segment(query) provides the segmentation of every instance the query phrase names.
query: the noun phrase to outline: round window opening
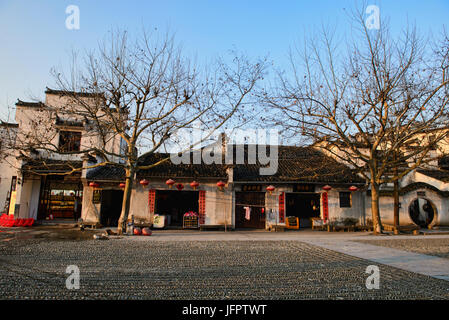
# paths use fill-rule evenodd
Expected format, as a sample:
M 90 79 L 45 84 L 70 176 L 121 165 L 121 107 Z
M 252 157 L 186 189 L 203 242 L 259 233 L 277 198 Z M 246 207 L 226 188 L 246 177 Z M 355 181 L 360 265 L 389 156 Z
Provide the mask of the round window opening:
M 424 198 L 417 198 L 411 203 L 409 207 L 409 211 L 410 217 L 414 223 L 421 227 L 428 227 L 432 222 L 435 216 L 436 212 L 435 207 L 432 202 Z

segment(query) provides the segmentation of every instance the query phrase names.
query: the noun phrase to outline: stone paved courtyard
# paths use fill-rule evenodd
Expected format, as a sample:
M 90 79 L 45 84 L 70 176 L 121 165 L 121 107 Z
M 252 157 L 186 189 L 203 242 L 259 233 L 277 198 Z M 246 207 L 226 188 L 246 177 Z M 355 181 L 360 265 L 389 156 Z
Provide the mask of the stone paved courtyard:
M 412 252 L 436 256 L 443 258 L 449 259 L 449 238 L 439 239 L 430 238 L 428 239 L 400 239 L 378 240 L 358 240 L 358 242 L 371 244 L 379 246 L 383 246 Z
M 449 282 L 379 264 L 381 279 L 379 290 L 368 290 L 364 284 L 368 275 L 364 271 L 372 262 L 318 247 L 299 241 L 153 241 L 150 237 L 146 242 L 125 238 L 104 241 L 92 240 L 20 239 L 0 243 L 0 290 L 2 299 L 209 299 L 449 299 Z M 65 270 L 68 265 L 78 265 L 81 276 L 81 289 L 68 291 L 65 286 L 66 276 Z

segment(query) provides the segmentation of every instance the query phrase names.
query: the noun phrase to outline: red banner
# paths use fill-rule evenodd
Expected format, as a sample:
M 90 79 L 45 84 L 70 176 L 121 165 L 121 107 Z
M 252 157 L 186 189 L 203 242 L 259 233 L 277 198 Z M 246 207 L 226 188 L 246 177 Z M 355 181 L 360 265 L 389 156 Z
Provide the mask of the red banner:
M 154 214 L 155 208 L 155 191 L 157 190 L 152 189 L 150 190 L 149 191 L 149 210 L 150 214 Z
M 285 219 L 285 192 L 281 192 L 281 193 L 279 196 L 279 223 L 284 223 Z
M 199 217 L 199 221 L 200 225 L 205 223 L 206 212 L 205 207 L 205 195 L 206 191 L 202 190 L 200 190 L 199 193 L 199 213 L 198 211 Z
M 322 200 L 323 216 L 323 220 L 327 221 L 329 216 L 328 205 L 328 194 L 329 193 L 326 192 L 322 193 Z

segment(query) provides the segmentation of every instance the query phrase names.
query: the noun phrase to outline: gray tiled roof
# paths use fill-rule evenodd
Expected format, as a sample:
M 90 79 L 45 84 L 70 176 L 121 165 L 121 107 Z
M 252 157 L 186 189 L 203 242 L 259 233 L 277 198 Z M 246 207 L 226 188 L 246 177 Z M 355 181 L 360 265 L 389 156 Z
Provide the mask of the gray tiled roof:
M 358 176 L 348 167 L 325 155 L 321 152 L 311 147 L 280 146 L 278 150 L 278 169 L 275 175 L 260 175 L 259 170 L 261 166 L 259 163 L 253 164 L 248 164 L 246 160 L 244 164 L 234 164 L 234 182 L 298 182 L 321 183 L 349 183 L 361 184 L 365 181 Z M 183 164 L 175 165 L 169 160 L 152 168 L 144 170 L 140 170 L 137 174 L 138 179 L 155 177 L 162 178 L 219 178 L 226 179 L 227 175 L 226 171 L 227 165 L 223 164 Z M 124 176 L 124 169 L 119 167 L 106 166 L 88 170 L 87 179 L 98 180 L 123 180 Z M 154 153 L 146 156 L 141 162 L 142 165 L 150 165 L 168 157 L 170 154 L 162 153 Z

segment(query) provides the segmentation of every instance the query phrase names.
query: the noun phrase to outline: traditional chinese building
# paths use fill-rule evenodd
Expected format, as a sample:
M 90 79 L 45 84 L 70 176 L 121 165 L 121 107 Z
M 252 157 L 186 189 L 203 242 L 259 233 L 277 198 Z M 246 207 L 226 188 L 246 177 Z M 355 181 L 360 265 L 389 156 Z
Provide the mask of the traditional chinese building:
M 130 214 L 136 222 L 151 223 L 155 214 L 167 216 L 167 221 L 170 226 L 182 226 L 182 216 L 190 210 L 199 213 L 200 226 L 226 226 L 232 228 L 253 228 L 264 229 L 274 225 L 285 224 L 287 216 L 299 217 L 301 227 L 310 227 L 310 218 L 351 218 L 362 224 L 365 222 L 364 194 L 363 190 L 364 182 L 347 167 L 311 147 L 301 147 L 279 146 L 278 169 L 274 175 L 260 175 L 260 162 L 237 164 L 173 164 L 170 160 L 150 169 L 138 172 L 132 194 Z M 124 180 L 124 171 L 116 167 L 102 166 L 87 171 L 84 189 L 83 210 L 82 219 L 88 223 L 100 223 L 104 225 L 116 225 L 120 215 L 123 192 L 120 185 Z M 170 156 L 169 154 L 155 153 L 143 159 L 144 165 L 148 165 Z M 89 186 L 90 182 L 96 182 L 95 188 Z M 227 146 L 232 149 L 239 146 Z M 330 185 L 331 189 L 323 188 Z
M 9 150 L 6 162 L 4 158 L 1 165 L 6 168 L 2 171 L 2 178 L 0 182 L 1 198 L 4 202 L 6 211 L 18 218 L 46 219 L 50 217 L 55 218 L 64 218 L 76 220 L 80 217 L 83 192 L 83 172 L 82 168 L 83 158 L 83 150 L 87 150 L 100 142 L 89 127 L 89 120 L 84 117 L 75 117 L 73 112 L 69 112 L 65 109 L 69 103 L 70 96 L 65 92 L 47 89 L 44 102 L 27 102 L 19 100 L 16 104 L 15 124 L 9 124 L 7 129 L 9 145 L 15 145 L 28 146 L 19 150 Z M 116 150 L 121 147 L 119 138 L 112 138 L 107 147 L 111 150 Z M 91 94 L 77 94 L 84 98 L 88 104 Z M 7 137 L 4 129 L 2 139 Z M 62 152 L 51 152 L 56 149 Z

